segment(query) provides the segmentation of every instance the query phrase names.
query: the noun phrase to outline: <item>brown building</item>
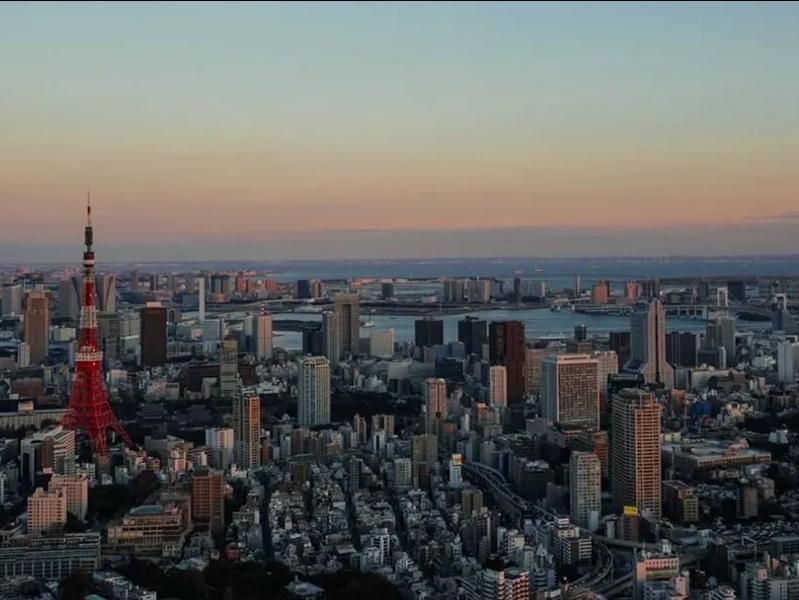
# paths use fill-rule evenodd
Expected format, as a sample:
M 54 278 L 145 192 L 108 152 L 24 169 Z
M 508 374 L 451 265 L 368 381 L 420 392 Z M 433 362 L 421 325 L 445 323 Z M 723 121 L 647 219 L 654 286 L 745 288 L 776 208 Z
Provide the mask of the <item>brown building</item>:
M 225 491 L 225 480 L 222 472 L 208 469 L 194 470 L 192 477 L 192 516 L 195 524 L 209 529 L 213 535 L 223 534 L 225 526 L 224 499 Z
M 25 298 L 24 313 L 24 338 L 29 347 L 29 359 L 31 364 L 40 363 L 46 361 L 49 350 L 49 327 L 50 323 L 49 304 L 49 291 L 41 289 L 29 291 Z
M 242 469 L 250 469 L 260 467 L 260 447 L 261 415 L 260 398 L 253 390 L 244 390 L 241 395 L 235 397 L 233 403 L 234 452 L 236 466 Z
M 636 389 L 625 389 L 613 397 L 611 452 L 611 486 L 615 510 L 621 511 L 626 507 L 635 507 L 640 514 L 647 510 L 657 516 L 661 516 L 661 426 L 660 422 L 661 408 L 652 394 Z
M 507 403 L 518 403 L 524 399 L 525 389 L 524 376 L 526 348 L 524 324 L 520 321 L 500 321 L 489 323 L 489 342 L 490 364 L 495 365 L 502 365 L 506 367 L 507 381 Z
M 141 328 L 140 332 L 141 354 L 141 367 L 163 366 L 166 362 L 167 356 L 167 309 L 158 303 L 148 303 L 145 307 L 141 309 Z

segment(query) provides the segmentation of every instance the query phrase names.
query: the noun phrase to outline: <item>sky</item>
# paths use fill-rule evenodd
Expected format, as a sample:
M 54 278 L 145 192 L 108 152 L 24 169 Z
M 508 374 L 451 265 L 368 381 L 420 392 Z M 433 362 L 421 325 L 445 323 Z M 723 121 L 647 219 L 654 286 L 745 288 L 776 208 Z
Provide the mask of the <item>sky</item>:
M 624 3 L 35 3 L 0 3 L 0 261 L 55 260 L 79 250 L 86 190 L 91 188 L 99 259 L 392 258 L 435 256 L 534 256 L 698 254 L 794 254 L 799 245 L 799 3 Z

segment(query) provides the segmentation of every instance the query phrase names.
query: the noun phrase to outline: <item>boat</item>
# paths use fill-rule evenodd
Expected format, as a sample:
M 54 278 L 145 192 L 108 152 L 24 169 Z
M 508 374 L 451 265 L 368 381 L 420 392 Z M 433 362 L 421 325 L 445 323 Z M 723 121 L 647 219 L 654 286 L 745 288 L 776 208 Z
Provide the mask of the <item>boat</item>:
M 375 327 L 375 323 L 371 320 L 364 322 L 360 325 L 365 328 L 370 328 Z

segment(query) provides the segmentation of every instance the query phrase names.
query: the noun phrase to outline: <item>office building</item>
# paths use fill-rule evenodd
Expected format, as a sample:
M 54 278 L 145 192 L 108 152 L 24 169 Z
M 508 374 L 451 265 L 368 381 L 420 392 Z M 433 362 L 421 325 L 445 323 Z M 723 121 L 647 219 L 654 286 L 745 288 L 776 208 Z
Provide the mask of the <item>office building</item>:
M 630 359 L 624 369 L 642 374 L 646 383 L 662 385 L 668 388 L 672 386 L 673 380 L 673 368 L 668 364 L 666 354 L 666 323 L 665 312 L 662 302 L 655 298 L 650 300 L 645 310 L 640 310 L 631 314 Z
M 342 353 L 340 337 L 341 332 L 338 313 L 331 311 L 322 312 L 322 332 L 324 340 L 324 354 L 330 362 L 332 367 L 337 366 Z
M 43 289 L 35 289 L 28 292 L 25 297 L 24 316 L 24 340 L 29 346 L 30 363 L 37 364 L 46 361 L 49 353 L 49 327 L 50 323 L 49 304 L 49 292 Z
M 611 486 L 615 509 L 620 512 L 626 507 L 634 507 L 641 513 L 646 511 L 656 516 L 661 516 L 661 427 L 660 423 L 661 408 L 653 395 L 638 389 L 625 389 L 614 396 L 612 402 L 611 467 Z
M 167 354 L 167 310 L 158 302 L 149 302 L 140 310 L 140 338 L 141 350 L 140 355 L 142 368 L 162 366 L 166 364 Z
M 260 466 L 261 409 L 259 396 L 253 391 L 245 389 L 233 399 L 234 455 L 236 466 L 242 469 L 251 469 Z
M 229 400 L 238 394 L 239 389 L 238 358 L 238 344 L 235 338 L 231 336 L 227 336 L 222 342 L 220 349 L 219 384 L 219 391 L 220 399 Z
M 58 535 L 28 536 L 12 537 L 0 545 L 0 581 L 9 581 L 18 577 L 31 577 L 41 582 L 62 580 L 77 572 L 91 573 L 99 569 L 101 540 L 101 534 L 97 532 L 87 532 Z
M 466 317 L 465 319 L 458 321 L 458 341 L 464 344 L 465 352 L 466 355 L 476 355 L 481 358 L 483 347 L 488 343 L 487 325 L 486 321 L 473 317 Z
M 201 277 L 198 277 L 194 279 L 196 286 L 196 291 L 198 302 L 198 319 L 202 324 L 205 319 L 205 305 L 206 295 L 205 282 L 205 278 Z
M 328 359 L 322 356 L 310 356 L 300 359 L 298 374 L 298 425 L 310 427 L 329 424 L 331 419 L 330 410 L 330 365 Z
M 394 355 L 395 335 L 394 328 L 382 331 L 371 330 L 369 337 L 369 354 L 374 357 L 383 358 L 390 358 Z
M 725 367 L 734 367 L 736 356 L 735 333 L 735 318 L 729 315 L 717 315 L 712 321 L 708 322 L 706 329 L 705 348 L 713 350 L 721 348 L 724 348 L 726 359 L 726 364 L 718 366 Z
M 71 514 L 81 521 L 85 520 L 88 508 L 88 478 L 84 475 L 68 475 L 54 474 L 51 479 L 48 485 L 49 492 L 60 492 L 66 497 L 66 511 Z
M 401 458 L 395 458 L 393 463 L 394 471 L 394 486 L 397 491 L 406 491 L 412 488 L 413 484 L 413 468 L 411 459 L 403 457 Z
M 694 367 L 699 365 L 698 358 L 701 345 L 701 335 L 694 332 L 671 332 L 666 334 L 666 347 L 667 361 L 671 364 L 688 367 Z
M 209 458 L 211 463 L 216 469 L 227 470 L 233 462 L 234 458 L 234 432 L 233 428 L 226 427 L 216 428 L 209 428 L 205 430 L 205 445 L 210 449 Z
M 381 300 L 388 300 L 394 297 L 394 282 L 383 282 L 381 285 Z
M 537 348 L 528 344 L 525 351 L 525 372 L 524 370 L 525 393 L 534 395 L 540 393 L 542 365 L 544 358 L 555 351 L 547 348 Z
M 595 283 L 591 292 L 591 304 L 606 304 L 610 297 L 610 283 L 605 280 L 600 280 Z
M 443 321 L 438 319 L 428 319 L 419 319 L 415 321 L 415 345 L 421 348 L 444 344 L 443 325 Z
M 130 509 L 121 519 L 109 523 L 107 530 L 108 549 L 113 553 L 132 553 L 136 555 L 159 557 L 179 557 L 182 550 L 187 532 L 186 517 L 182 508 L 174 503 L 163 505 L 143 505 Z
M 598 351 L 593 353 L 592 357 L 597 360 L 597 378 L 600 394 L 606 394 L 608 387 L 608 382 L 610 377 L 618 374 L 618 357 L 616 353 L 610 349 L 606 351 Z
M 502 321 L 498 322 L 491 322 L 489 326 L 489 348 L 490 364 L 505 366 L 507 374 L 507 397 L 509 403 L 517 403 L 523 401 L 525 392 L 524 379 L 524 365 L 526 350 L 524 324 L 520 321 Z
M 627 281 L 624 285 L 623 298 L 624 304 L 634 304 L 638 301 L 640 293 L 640 289 L 638 283 L 633 281 Z
M 613 331 L 609 333 L 609 340 L 608 347 L 617 354 L 619 362 L 619 369 L 622 370 L 629 360 L 630 358 L 630 331 Z
M 359 354 L 360 332 L 359 295 L 356 293 L 339 293 L 334 298 L 334 306 L 338 321 L 339 341 L 341 354 L 348 353 L 355 355 Z
M 80 308 L 81 279 L 74 276 L 59 281 L 58 292 L 58 317 L 61 319 L 69 319 L 77 324 Z
M 570 497 L 571 520 L 579 527 L 593 531 L 597 528 L 601 514 L 601 484 L 602 470 L 600 460 L 595 454 L 590 452 L 572 451 L 569 463 Z
M 223 533 L 225 528 L 225 513 L 224 509 L 225 491 L 225 481 L 223 473 L 219 471 L 206 469 L 195 469 L 192 474 L 191 501 L 191 513 L 194 523 L 203 528 L 208 528 L 213 535 L 219 535 Z
M 507 407 L 507 375 L 505 367 L 501 365 L 489 366 L 488 387 L 489 405 L 495 407 Z
M 61 490 L 55 491 L 46 491 L 42 488 L 38 488 L 27 498 L 27 530 L 30 535 L 62 528 L 66 524 L 67 514 L 67 497 Z
M 261 361 L 271 359 L 273 350 L 273 329 L 272 316 L 269 314 L 263 313 L 258 315 L 254 315 L 253 331 L 254 339 L 254 352 L 257 360 Z
M 0 314 L 4 315 L 21 315 L 23 302 L 23 289 L 21 284 L 5 284 L 0 289 Z
M 777 367 L 779 382 L 786 384 L 792 384 L 796 382 L 797 374 L 799 374 L 799 343 L 784 341 L 777 344 Z
M 541 401 L 542 417 L 569 426 L 579 426 L 591 428 L 599 428 L 599 405 L 598 360 L 583 354 L 561 354 L 549 356 L 542 361 L 542 394 Z
M 446 380 L 439 378 L 428 378 L 423 382 L 422 393 L 426 414 L 426 433 L 438 433 L 439 422 L 447 417 L 447 401 Z
M 95 279 L 95 286 L 97 298 L 97 307 L 99 311 L 106 312 L 116 312 L 116 297 L 117 293 L 116 278 L 115 274 L 98 274 Z

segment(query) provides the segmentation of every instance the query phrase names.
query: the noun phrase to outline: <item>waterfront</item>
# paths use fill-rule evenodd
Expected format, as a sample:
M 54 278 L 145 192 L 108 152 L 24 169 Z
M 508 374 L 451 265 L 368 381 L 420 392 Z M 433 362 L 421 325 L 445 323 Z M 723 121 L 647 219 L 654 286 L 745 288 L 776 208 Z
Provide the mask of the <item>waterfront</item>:
M 488 321 L 521 320 L 524 324 L 526 336 L 529 341 L 545 336 L 560 335 L 571 337 L 575 326 L 584 323 L 588 328 L 589 336 L 605 337 L 610 331 L 629 330 L 630 324 L 630 317 L 580 314 L 568 312 L 555 312 L 548 309 L 538 309 L 516 310 L 496 309 L 453 315 L 435 316 L 444 322 L 444 340 L 448 342 L 457 340 L 457 323 L 468 315 Z M 374 324 L 374 329 L 361 327 L 361 336 L 366 338 L 371 330 L 382 330 L 394 328 L 396 342 L 414 341 L 414 321 L 419 317 L 403 315 L 371 315 L 361 314 L 362 321 L 371 320 Z M 274 345 L 289 350 L 300 350 L 302 346 L 302 336 L 300 332 L 276 331 Z M 704 320 L 669 318 L 667 322 L 667 330 L 704 331 L 706 324 Z M 293 312 L 276 314 L 273 319 L 277 323 L 282 320 L 321 321 L 320 313 Z M 770 328 L 771 322 L 738 321 L 738 330 Z

